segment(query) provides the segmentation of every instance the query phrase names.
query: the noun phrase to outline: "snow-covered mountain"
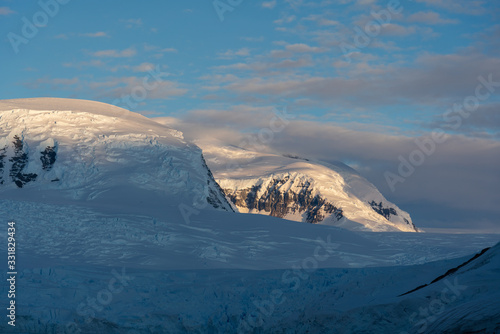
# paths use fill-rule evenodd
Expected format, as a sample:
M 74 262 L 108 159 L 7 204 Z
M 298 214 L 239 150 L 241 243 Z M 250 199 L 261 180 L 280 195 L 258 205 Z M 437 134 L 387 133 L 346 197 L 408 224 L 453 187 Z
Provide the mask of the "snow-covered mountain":
M 182 133 L 159 124 L 143 116 L 108 104 L 79 100 L 47 98 L 0 100 L 0 198 L 42 201 L 53 203 L 81 203 L 99 205 L 104 207 L 139 208 L 146 212 L 182 202 L 190 206 L 203 206 L 208 204 L 219 209 L 232 210 L 207 166 L 199 148 L 183 139 Z
M 411 219 L 409 214 L 390 202 L 368 181 L 351 168 L 339 162 L 335 165 L 312 161 L 288 155 L 282 156 L 257 152 L 229 145 L 225 145 L 217 141 L 194 141 L 202 148 L 208 164 L 227 197 L 239 212 L 262 214 L 285 218 L 290 220 L 339 226 L 353 230 L 418 232 Z
M 0 198 L 16 198 L 40 200 L 48 203 L 77 202 L 108 207 L 122 206 L 126 211 L 138 206 L 144 213 L 181 203 L 196 207 L 208 204 L 219 209 L 232 210 L 231 206 L 240 212 L 261 213 L 291 220 L 332 225 L 355 230 L 384 231 L 417 231 L 409 215 L 385 199 L 376 188 L 353 170 L 344 165 L 326 165 L 300 159 L 253 152 L 235 147 L 202 142 L 206 163 L 199 148 L 183 139 L 182 133 L 139 115 L 114 106 L 96 102 L 68 99 L 39 98 L 0 101 Z M 210 170 L 214 171 L 218 184 L 214 179 Z M 226 198 L 219 186 L 223 188 Z
M 0 100 L 0 213 L 4 226 L 0 241 L 5 246 L 15 237 L 16 252 L 15 283 L 6 270 L 0 271 L 0 280 L 12 283 L 0 285 L 0 295 L 7 296 L 15 289 L 16 327 L 4 321 L 0 323 L 0 333 L 119 333 L 136 334 L 165 333 L 383 333 L 459 332 L 492 333 L 500 331 L 498 299 L 499 245 L 468 261 L 473 254 L 498 242 L 498 235 L 452 235 L 425 233 L 373 233 L 373 229 L 385 230 L 393 221 L 378 221 L 380 213 L 406 218 L 398 208 L 383 199 L 375 189 L 346 166 L 328 166 L 301 160 L 257 153 L 252 157 L 236 148 L 217 146 L 208 165 L 217 167 L 230 162 L 241 162 L 241 169 L 232 167 L 229 182 L 243 182 L 268 177 L 271 170 L 280 177 L 289 175 L 287 187 L 298 196 L 292 203 L 310 208 L 324 200 L 319 214 L 327 201 L 342 211 L 341 225 L 353 228 L 363 226 L 366 232 L 354 231 L 325 224 L 308 224 L 270 216 L 234 212 L 216 183 L 198 147 L 185 141 L 179 132 L 122 109 L 95 102 L 56 99 Z M 180 203 L 192 207 L 187 216 L 178 208 Z M 300 182 L 307 189 L 302 194 L 295 185 Z M 15 233 L 7 229 L 8 221 L 15 227 Z M 219 179 L 226 172 L 218 168 Z M 367 206 L 372 201 L 381 205 Z

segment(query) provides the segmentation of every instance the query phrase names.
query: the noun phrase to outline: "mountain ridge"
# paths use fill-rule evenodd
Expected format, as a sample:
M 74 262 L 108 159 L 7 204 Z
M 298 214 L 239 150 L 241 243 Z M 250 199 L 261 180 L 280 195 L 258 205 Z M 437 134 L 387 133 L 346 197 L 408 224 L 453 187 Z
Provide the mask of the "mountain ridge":
M 194 140 L 196 144 L 202 148 L 211 170 L 229 200 L 239 212 L 264 214 L 302 222 L 326 224 L 356 230 L 422 232 L 413 223 L 409 214 L 385 198 L 375 186 L 350 167 L 339 162 L 335 164 L 320 162 L 294 156 L 265 153 L 249 150 L 215 140 Z

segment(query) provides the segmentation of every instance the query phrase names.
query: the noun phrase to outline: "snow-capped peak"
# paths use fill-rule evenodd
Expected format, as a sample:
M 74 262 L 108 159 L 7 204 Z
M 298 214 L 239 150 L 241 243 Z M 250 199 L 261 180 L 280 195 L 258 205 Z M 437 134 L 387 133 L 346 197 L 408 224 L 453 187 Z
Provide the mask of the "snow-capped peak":
M 208 202 L 214 206 L 228 210 L 232 210 L 206 167 L 200 148 L 185 141 L 181 132 L 159 124 L 141 115 L 103 103 L 79 100 L 48 98 L 34 98 L 36 99 L 0 100 L 0 196 L 14 197 L 19 196 L 24 199 L 42 199 L 46 201 L 67 200 L 127 207 L 138 206 L 144 209 L 153 207 L 158 208 L 180 202 L 188 204 Z
M 333 165 L 288 155 L 277 155 L 252 151 L 214 141 L 195 141 L 203 150 L 208 164 L 220 185 L 237 210 L 244 212 L 266 214 L 297 221 L 333 225 L 355 230 L 419 232 L 413 224 L 409 214 L 390 202 L 378 191 L 376 187 L 351 168 L 341 163 Z

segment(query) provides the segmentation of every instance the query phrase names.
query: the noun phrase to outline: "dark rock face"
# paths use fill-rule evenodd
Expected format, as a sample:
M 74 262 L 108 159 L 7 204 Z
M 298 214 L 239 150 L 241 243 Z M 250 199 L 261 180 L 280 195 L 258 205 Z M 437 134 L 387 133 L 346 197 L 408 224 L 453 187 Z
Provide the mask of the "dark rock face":
M 378 204 L 374 201 L 373 201 L 369 203 L 374 211 L 386 218 L 386 219 L 390 221 L 391 215 L 397 216 L 398 215 L 395 209 L 390 207 L 386 208 L 383 207 L 382 202 L 378 203 Z M 418 230 L 414 224 L 409 222 L 406 218 L 403 218 L 406 224 L 411 226 L 414 230 L 418 232 Z
M 215 180 L 215 179 L 204 158 L 202 154 L 202 165 L 206 168 L 208 177 L 207 184 L 209 187 L 209 196 L 206 197 L 207 202 L 215 208 L 219 208 L 223 209 L 227 211 L 234 211 L 229 203 L 225 197 L 224 191 L 220 188 L 219 184 Z M 219 193 L 223 195 L 224 204 L 220 199 L 216 190 L 219 190 Z
M 56 160 L 56 156 L 57 154 L 55 150 L 55 147 L 47 146 L 44 151 L 40 152 L 41 154 L 40 161 L 41 159 L 43 171 L 44 170 L 50 171 L 52 168 Z
M 296 186 L 301 189 L 298 193 L 291 191 L 282 190 L 281 187 L 290 180 L 289 176 L 286 177 L 278 179 L 273 179 L 262 195 L 258 196 L 258 192 L 261 190 L 262 186 L 258 185 L 245 189 L 235 191 L 231 189 L 224 190 L 230 201 L 239 207 L 244 207 L 250 210 L 254 209 L 261 211 L 269 212 L 271 216 L 282 218 L 288 214 L 292 213 L 305 213 L 305 220 L 309 223 L 317 223 L 323 220 L 329 214 L 333 214 L 337 220 L 343 219 L 343 211 L 327 201 L 319 195 L 312 196 L 312 187 L 309 181 L 300 181 Z
M 4 166 L 5 168 L 4 160 L 6 156 L 6 153 L 7 147 L 3 147 L 5 148 L 0 149 L 0 184 L 2 184 L 4 183 L 3 176 Z
M 26 166 L 28 162 L 28 154 L 24 150 L 24 145 L 21 139 L 16 135 L 13 142 L 14 146 L 14 157 L 8 160 L 13 163 L 9 174 L 15 184 L 20 188 L 30 182 L 35 181 L 38 175 L 33 173 L 23 173 L 23 171 Z
M 26 173 L 24 172 L 29 160 L 29 156 L 24 141 L 17 135 L 15 135 L 12 142 L 14 154 L 8 159 L 12 164 L 9 173 L 9 175 L 13 183 L 15 183 L 17 187 L 22 188 L 27 184 L 36 180 L 39 174 L 33 173 Z M 42 163 L 42 169 L 45 171 L 50 171 L 55 163 L 57 158 L 57 154 L 54 146 L 47 146 L 46 148 L 41 154 L 40 159 Z M 4 184 L 3 173 L 5 166 L 5 159 L 7 156 L 7 152 L 8 146 L 0 149 L 0 184 Z
M 390 220 L 391 215 L 397 216 L 398 215 L 395 209 L 390 207 L 386 208 L 383 207 L 381 202 L 377 204 L 375 201 L 373 201 L 369 203 L 375 212 L 376 212 L 384 217 L 388 220 Z

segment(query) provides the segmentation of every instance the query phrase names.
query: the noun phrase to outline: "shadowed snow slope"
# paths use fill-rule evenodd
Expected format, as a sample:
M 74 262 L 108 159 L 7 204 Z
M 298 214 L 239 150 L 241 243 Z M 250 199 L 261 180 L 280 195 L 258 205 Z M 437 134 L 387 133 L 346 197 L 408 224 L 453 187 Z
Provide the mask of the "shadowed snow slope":
M 202 206 L 208 203 L 217 208 L 232 210 L 213 178 L 203 159 L 201 151 L 197 146 L 186 142 L 180 132 L 161 125 L 142 116 L 108 104 L 79 100 L 48 98 L 0 100 L 0 198 L 18 198 L 58 203 L 66 201 L 122 208 L 139 207 L 145 211 L 176 204 L 180 202 Z
M 16 305 L 18 323 L 14 332 L 4 321 L 0 325 L 0 333 L 128 333 L 383 333 L 421 333 L 423 326 L 437 329 L 428 333 L 462 333 L 461 328 L 480 333 L 493 333 L 498 330 L 499 266 L 498 246 L 484 254 L 444 279 L 405 296 L 397 297 L 431 281 L 470 259 L 474 252 L 498 240 L 498 236 L 435 235 L 430 233 L 389 233 L 355 232 L 330 226 L 305 224 L 262 215 L 249 215 L 211 210 L 192 215 L 189 224 L 184 223 L 178 212 L 164 212 L 163 217 L 98 213 L 88 208 L 68 207 L 18 201 L 0 201 L 0 216 L 16 220 L 18 252 Z M 1 284 L 0 294 L 6 296 L 9 286 Z M 468 254 L 463 258 L 427 262 Z M 7 278 L 4 270 L 0 275 L 3 282 Z M 6 234 L 2 233 L 2 243 L 6 244 Z

